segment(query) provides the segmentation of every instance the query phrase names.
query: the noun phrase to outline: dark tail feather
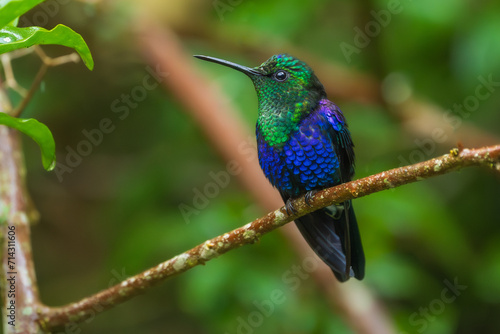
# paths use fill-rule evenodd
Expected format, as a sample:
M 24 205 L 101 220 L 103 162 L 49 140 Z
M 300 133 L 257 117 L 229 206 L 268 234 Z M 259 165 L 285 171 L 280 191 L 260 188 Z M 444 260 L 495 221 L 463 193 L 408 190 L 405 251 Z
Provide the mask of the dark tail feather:
M 349 207 L 346 213 L 344 210 L 338 218 L 332 218 L 332 209 L 326 208 L 313 212 L 296 220 L 295 223 L 303 236 L 316 253 L 332 270 L 338 280 L 342 282 L 346 281 L 352 276 L 360 280 L 364 278 L 365 264 L 365 260 L 358 226 L 352 205 L 349 201 Z M 345 256 L 350 257 L 351 270 L 349 275 L 347 275 L 346 264 L 348 262 Z M 346 242 L 350 247 L 350 251 L 346 249 Z M 345 241 L 348 233 L 350 242 Z M 348 225 L 348 231 L 345 229 Z

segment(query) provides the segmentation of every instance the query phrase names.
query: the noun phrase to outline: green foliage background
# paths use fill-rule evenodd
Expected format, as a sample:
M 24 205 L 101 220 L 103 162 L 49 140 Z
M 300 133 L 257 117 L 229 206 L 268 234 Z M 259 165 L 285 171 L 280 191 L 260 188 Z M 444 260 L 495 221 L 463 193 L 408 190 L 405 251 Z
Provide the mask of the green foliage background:
M 402 11 L 348 63 L 339 46 L 343 42 L 354 44 L 355 30 L 374 18 L 370 12 L 388 8 L 388 1 L 289 1 L 279 0 L 153 1 L 137 2 L 52 2 L 57 10 L 38 7 L 20 20 L 20 25 L 29 21 L 49 29 L 62 22 L 81 34 L 91 49 L 96 64 L 92 73 L 80 64 L 51 68 L 41 88 L 22 117 L 35 117 L 49 127 L 54 135 L 59 163 L 85 138 L 82 131 L 96 129 L 103 118 L 111 118 L 114 128 L 60 183 L 55 173 L 42 170 L 37 144 L 24 140 L 28 170 L 28 185 L 42 219 L 33 229 L 33 247 L 42 300 L 52 306 L 72 302 L 151 266 L 210 238 L 239 226 L 265 213 L 235 179 L 186 224 L 178 208 L 179 203 L 192 203 L 194 189 L 201 189 L 212 180 L 208 173 L 224 170 L 226 166 L 173 94 L 158 86 L 122 120 L 112 110 L 112 102 L 142 83 L 149 72 L 131 27 L 138 13 L 158 16 L 180 34 L 181 41 L 192 54 L 208 54 L 251 65 L 262 62 L 243 50 L 278 50 L 289 45 L 349 68 L 382 77 L 394 72 L 403 73 L 417 97 L 448 109 L 474 92 L 480 75 L 500 82 L 500 3 L 493 1 L 400 1 Z M 496 333 L 500 325 L 500 184 L 498 176 L 481 169 L 470 169 L 359 199 L 355 203 L 367 258 L 367 274 L 364 282 L 385 305 L 400 333 Z M 269 299 L 274 289 L 283 290 L 285 299 L 254 333 L 352 333 L 342 317 L 334 313 L 312 279 L 304 279 L 294 292 L 281 276 L 299 262 L 280 232 L 265 235 L 258 244 L 234 251 L 176 278 L 80 326 L 81 333 L 238 333 L 238 317 L 246 319 L 259 302 Z M 398 120 L 383 109 L 329 97 L 345 111 L 356 146 L 358 178 L 400 165 L 399 155 L 407 158 L 417 148 L 414 136 L 404 130 Z M 241 111 L 244 118 L 252 128 L 256 117 L 256 98 L 249 80 L 237 73 L 199 62 L 199 68 L 220 84 Z M 500 94 L 497 90 L 462 122 L 500 137 Z M 419 312 L 441 296 L 445 281 L 456 279 L 467 288 L 441 311 L 426 318 Z M 13 64 L 20 83 L 28 87 L 40 64 L 36 56 L 17 59 Z M 436 145 L 429 157 L 449 152 L 450 147 Z M 61 55 L 65 48 L 44 46 L 50 55 Z M 410 321 L 415 312 L 425 324 Z M 217 12 L 221 3 L 231 9 Z M 45 13 L 48 20 L 38 23 Z

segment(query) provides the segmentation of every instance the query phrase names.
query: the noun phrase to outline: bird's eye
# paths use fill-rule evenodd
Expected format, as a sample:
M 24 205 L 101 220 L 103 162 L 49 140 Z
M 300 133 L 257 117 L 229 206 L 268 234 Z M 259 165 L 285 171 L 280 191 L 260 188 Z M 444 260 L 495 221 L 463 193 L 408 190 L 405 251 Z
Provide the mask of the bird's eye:
M 288 79 L 289 75 L 288 72 L 287 72 L 283 70 L 280 70 L 274 73 L 274 77 L 276 81 L 282 82 Z

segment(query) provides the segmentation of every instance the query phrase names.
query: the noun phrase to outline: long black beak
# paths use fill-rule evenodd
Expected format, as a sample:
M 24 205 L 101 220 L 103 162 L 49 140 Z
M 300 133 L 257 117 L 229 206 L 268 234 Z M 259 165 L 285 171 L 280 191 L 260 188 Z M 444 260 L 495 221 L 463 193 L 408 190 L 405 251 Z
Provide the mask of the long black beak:
M 203 55 L 194 55 L 194 57 L 200 59 L 211 62 L 223 65 L 232 68 L 241 72 L 245 74 L 250 77 L 257 75 L 262 75 L 262 73 L 252 68 L 241 65 L 221 59 Z

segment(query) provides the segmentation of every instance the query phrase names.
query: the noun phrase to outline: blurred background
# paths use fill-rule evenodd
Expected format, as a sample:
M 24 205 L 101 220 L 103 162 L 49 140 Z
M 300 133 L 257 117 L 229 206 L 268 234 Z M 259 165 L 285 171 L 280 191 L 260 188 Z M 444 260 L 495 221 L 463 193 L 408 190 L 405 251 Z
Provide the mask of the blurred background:
M 328 97 L 341 107 L 349 123 L 357 155 L 356 178 L 445 154 L 460 141 L 466 148 L 500 144 L 500 3 L 493 1 L 358 1 L 296 0 L 62 1 L 54 0 L 32 10 L 19 22 L 51 28 L 62 22 L 81 34 L 90 46 L 96 65 L 91 73 L 80 63 L 51 68 L 23 117 L 36 117 L 51 129 L 56 141 L 59 166 L 54 173 L 43 171 L 39 150 L 31 140 L 24 140 L 28 177 L 28 186 L 42 219 L 32 229 L 34 257 L 42 300 L 52 307 L 73 302 L 118 282 L 211 238 L 251 221 L 279 205 L 262 203 L 236 175 L 213 191 L 206 186 L 214 183 L 214 174 L 226 171 L 229 157 L 209 136 L 219 129 L 209 119 L 193 115 L 192 103 L 200 97 L 190 87 L 204 85 L 214 106 L 221 99 L 245 132 L 243 145 L 250 149 L 258 105 L 251 81 L 235 71 L 191 58 L 192 54 L 207 54 L 255 67 L 277 52 L 290 52 L 310 64 L 326 87 Z M 347 301 L 336 301 L 308 274 L 297 279 L 289 270 L 304 264 L 289 237 L 277 231 L 264 236 L 257 244 L 235 250 L 166 282 L 143 295 L 98 316 L 79 326 L 81 333 L 353 333 L 357 330 L 338 303 L 364 308 L 366 295 L 375 300 L 395 333 L 496 333 L 500 325 L 500 178 L 491 171 L 474 167 L 457 172 L 354 200 L 367 260 L 366 278 L 361 282 L 348 282 L 338 289 L 362 286 L 363 295 L 347 294 Z M 34 53 L 13 61 L 16 78 L 27 89 L 41 64 Z M 277 290 L 284 294 L 268 313 L 260 307 Z M 51 57 L 69 53 L 69 49 L 48 46 L 43 48 Z M 248 149 L 243 156 L 257 162 Z

